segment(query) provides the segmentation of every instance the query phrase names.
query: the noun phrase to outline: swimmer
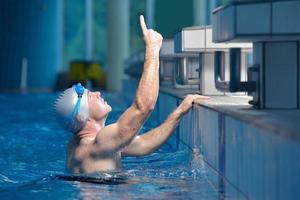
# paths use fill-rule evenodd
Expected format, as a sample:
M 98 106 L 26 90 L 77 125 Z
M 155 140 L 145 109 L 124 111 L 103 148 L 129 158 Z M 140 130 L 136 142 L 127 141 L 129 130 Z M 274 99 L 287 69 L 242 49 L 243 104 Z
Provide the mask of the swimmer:
M 136 135 L 153 110 L 157 100 L 159 89 L 159 53 L 163 39 L 161 34 L 151 29 L 147 29 L 143 16 L 140 16 L 140 24 L 143 35 L 145 47 L 145 57 L 142 75 L 137 89 L 135 98 L 132 104 L 120 117 L 114 124 L 105 125 L 105 121 L 112 108 L 101 96 L 101 92 L 93 92 L 86 89 L 82 86 L 78 84 L 66 90 L 57 100 L 55 104 L 55 109 L 59 119 L 66 128 L 74 134 L 69 143 L 67 151 L 67 168 L 73 173 L 91 173 L 105 171 L 117 171 L 122 168 L 121 161 L 121 156 L 143 156 L 149 154 L 157 149 L 167 140 L 174 130 L 183 116 L 191 107 L 195 99 L 206 99 L 207 97 L 196 95 L 188 95 L 182 102 L 168 117 L 161 125 L 142 135 Z

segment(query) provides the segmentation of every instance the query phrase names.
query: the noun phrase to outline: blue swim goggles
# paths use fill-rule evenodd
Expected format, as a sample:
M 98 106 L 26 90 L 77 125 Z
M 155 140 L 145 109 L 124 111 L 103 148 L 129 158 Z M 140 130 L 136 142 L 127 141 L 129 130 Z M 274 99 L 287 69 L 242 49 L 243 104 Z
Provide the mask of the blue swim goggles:
M 74 108 L 71 114 L 67 116 L 67 117 L 69 121 L 69 125 L 71 125 L 72 126 L 75 121 L 74 121 L 76 116 L 78 113 L 80 109 L 80 106 L 83 94 L 84 94 L 85 89 L 84 85 L 83 87 L 80 83 L 78 83 L 72 87 L 74 88 L 78 98 Z

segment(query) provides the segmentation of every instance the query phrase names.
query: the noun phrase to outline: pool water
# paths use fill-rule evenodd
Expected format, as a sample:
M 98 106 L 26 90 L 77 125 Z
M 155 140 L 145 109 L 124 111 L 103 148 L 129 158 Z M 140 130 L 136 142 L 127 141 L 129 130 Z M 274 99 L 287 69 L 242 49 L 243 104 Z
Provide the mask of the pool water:
M 244 199 L 243 195 L 224 180 L 220 190 L 220 177 L 203 160 L 200 152 L 193 153 L 187 148 L 180 151 L 174 147 L 172 139 L 157 151 L 148 156 L 136 158 L 132 157 L 123 159 L 123 171 L 116 173 L 103 173 L 93 174 L 93 179 L 89 180 L 90 176 L 80 175 L 75 181 L 65 168 L 65 150 L 70 134 L 64 130 L 56 123 L 52 105 L 57 95 L 53 93 L 43 93 L 41 94 L 0 94 L 0 123 L 1 121 L 0 132 L 0 199 L 198 199 Z M 106 122 L 111 123 L 131 104 L 131 100 L 120 94 L 104 93 L 108 103 L 112 105 L 113 110 Z M 154 121 L 147 122 L 141 131 L 146 131 L 158 124 Z M 227 191 L 233 191 L 234 195 L 224 193 L 225 186 Z

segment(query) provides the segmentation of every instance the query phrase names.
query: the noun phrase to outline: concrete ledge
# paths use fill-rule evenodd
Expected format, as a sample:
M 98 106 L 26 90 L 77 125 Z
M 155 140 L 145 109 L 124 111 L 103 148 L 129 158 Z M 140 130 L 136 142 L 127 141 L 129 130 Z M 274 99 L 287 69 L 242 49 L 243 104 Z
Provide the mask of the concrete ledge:
M 300 117 L 300 110 L 289 109 L 279 110 L 280 109 L 261 110 L 255 109 L 248 103 L 251 98 L 247 96 L 212 96 L 211 99 L 203 101 L 204 100 L 197 101 L 198 106 L 202 106 L 224 114 L 239 120 L 243 121 L 268 132 L 295 140 L 300 142 L 300 125 L 299 121 Z M 161 88 L 161 92 L 165 93 L 178 98 L 182 99 L 188 94 L 195 94 L 198 92 L 194 90 L 179 90 L 175 88 Z
M 296 110 L 257 110 L 247 103 L 251 99 L 247 97 L 212 97 L 210 100 L 197 102 L 199 106 L 203 106 L 222 113 L 239 120 L 261 129 L 270 133 L 286 137 L 295 141 L 300 142 L 300 125 L 299 121 L 300 117 L 300 111 L 295 109 Z

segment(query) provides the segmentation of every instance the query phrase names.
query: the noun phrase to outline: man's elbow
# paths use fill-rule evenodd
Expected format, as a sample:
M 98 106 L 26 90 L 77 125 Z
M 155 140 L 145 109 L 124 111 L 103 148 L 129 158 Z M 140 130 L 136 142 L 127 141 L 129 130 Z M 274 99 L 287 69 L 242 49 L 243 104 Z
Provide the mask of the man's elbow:
M 154 151 L 154 149 L 138 149 L 140 150 L 132 154 L 133 156 L 140 157 L 149 155 L 153 153 Z
M 143 138 L 141 138 L 139 145 L 140 145 L 139 148 L 139 155 L 137 156 L 144 156 L 148 155 L 152 153 L 157 149 Z
M 151 103 L 148 103 L 145 108 L 145 112 L 150 112 L 150 113 L 154 110 L 155 106 L 155 102 Z
M 141 110 L 141 112 L 144 114 L 142 115 L 149 116 L 151 114 L 154 109 L 154 105 L 148 105 Z
M 144 105 L 137 106 L 140 111 L 145 115 L 149 115 L 154 109 L 155 107 L 155 102 L 151 102 L 147 103 L 142 104 Z

